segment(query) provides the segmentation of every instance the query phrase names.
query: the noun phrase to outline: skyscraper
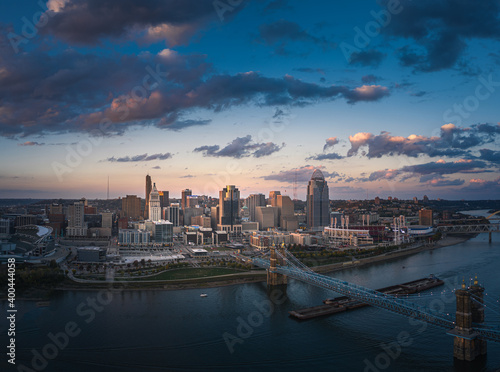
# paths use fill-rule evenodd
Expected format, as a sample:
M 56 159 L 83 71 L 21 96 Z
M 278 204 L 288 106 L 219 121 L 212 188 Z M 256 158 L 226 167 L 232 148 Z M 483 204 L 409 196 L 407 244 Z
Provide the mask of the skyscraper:
M 148 173 L 148 175 L 146 177 L 145 198 L 145 203 L 144 217 L 145 219 L 149 219 L 149 205 L 150 195 L 152 188 L 151 178 Z
M 179 215 L 180 217 L 179 208 L 179 204 L 177 203 L 172 203 L 172 204 L 164 209 L 165 213 L 165 220 L 172 222 L 173 226 L 177 227 L 178 225 L 179 227 Z
M 239 222 L 239 218 L 238 214 L 240 207 L 239 208 L 240 193 L 238 189 L 233 185 L 229 185 L 224 189 L 219 192 L 219 224 L 224 225 L 231 225 L 231 227 Z
M 149 207 L 149 219 L 152 221 L 159 221 L 163 218 L 162 217 L 160 202 L 160 196 L 155 184 L 153 184 L 153 188 L 150 194 Z
M 266 204 L 266 200 L 265 195 L 261 194 L 251 194 L 246 200 L 246 205 L 249 211 L 250 215 L 250 221 L 256 221 L 256 207 L 261 206 L 265 206 Z
M 169 191 L 159 191 L 160 201 L 160 205 L 162 209 L 169 206 L 170 204 L 169 195 Z
M 310 229 L 320 228 L 325 226 L 329 226 L 330 222 L 329 215 L 329 190 L 323 174 L 318 168 L 313 173 L 307 189 L 307 224 Z
M 298 229 L 298 220 L 294 213 L 294 203 L 289 196 L 277 195 L 277 205 L 279 212 L 279 221 L 280 227 L 284 230 L 289 231 L 293 231 Z
M 181 192 L 181 209 L 185 209 L 186 208 L 190 206 L 187 203 L 187 197 L 192 195 L 192 190 L 188 189 L 186 189 Z

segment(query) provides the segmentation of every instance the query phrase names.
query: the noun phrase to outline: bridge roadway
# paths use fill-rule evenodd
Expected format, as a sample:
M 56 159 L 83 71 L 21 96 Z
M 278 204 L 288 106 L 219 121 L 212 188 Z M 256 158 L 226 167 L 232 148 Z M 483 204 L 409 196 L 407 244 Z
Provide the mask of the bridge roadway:
M 438 226 L 437 229 L 442 232 L 447 233 L 462 233 L 466 234 L 487 233 L 500 233 L 500 224 L 496 223 L 492 223 L 490 224 L 464 225 L 450 225 Z
M 400 298 L 396 298 L 392 296 L 361 286 L 331 277 L 316 273 L 304 266 L 301 268 L 298 267 L 288 259 L 290 252 L 285 259 L 288 264 L 287 266 L 277 266 L 274 272 L 302 281 L 315 286 L 325 288 L 368 304 L 372 306 L 384 309 L 398 314 L 417 319 L 436 325 L 448 331 L 455 328 L 455 319 L 449 315 L 438 312 L 427 307 L 415 304 Z M 500 342 L 500 329 L 495 327 L 484 324 L 474 324 L 472 329 L 477 335 L 483 339 L 496 342 Z M 262 258 L 253 258 L 252 260 L 254 265 L 270 270 L 270 261 Z M 294 256 L 295 262 L 299 261 Z

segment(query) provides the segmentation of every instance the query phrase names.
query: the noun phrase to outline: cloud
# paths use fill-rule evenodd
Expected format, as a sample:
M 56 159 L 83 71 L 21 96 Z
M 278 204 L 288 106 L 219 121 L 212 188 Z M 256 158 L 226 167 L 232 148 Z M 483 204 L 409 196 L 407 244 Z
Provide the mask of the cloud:
M 307 158 L 307 160 L 319 160 L 317 161 L 326 160 L 336 160 L 345 158 L 343 156 L 336 153 L 327 153 L 325 154 L 318 154 Z
M 281 19 L 272 23 L 266 24 L 261 24 L 259 27 L 259 33 L 258 40 L 270 46 L 275 46 L 277 54 L 286 55 L 293 53 L 285 48 L 289 42 L 299 42 L 311 44 L 315 44 L 325 50 L 329 48 L 333 48 L 335 44 L 322 37 L 317 37 L 309 33 L 296 23 L 291 21 Z
M 156 166 L 152 167 L 152 169 L 161 169 L 161 167 L 159 166 Z
M 42 146 L 46 144 L 44 143 L 42 143 L 30 141 L 27 141 L 23 143 L 18 143 L 18 146 Z
M 496 1 L 487 1 L 479 2 L 471 0 L 454 1 L 446 0 L 422 0 L 420 1 L 406 1 L 402 4 L 402 10 L 398 15 L 393 17 L 383 31 L 386 35 L 399 37 L 411 41 L 413 45 L 400 48 L 398 55 L 402 65 L 413 67 L 416 71 L 427 72 L 437 71 L 454 67 L 466 50 L 468 39 L 486 39 L 497 40 L 500 36 L 500 3 Z M 390 0 L 386 0 L 381 6 L 387 5 Z
M 433 187 L 441 187 L 456 186 L 460 186 L 464 184 L 466 182 L 462 179 L 455 179 L 451 180 L 447 179 L 434 179 L 430 181 L 427 184 Z
M 319 68 L 312 68 L 306 67 L 302 67 L 300 68 L 294 68 L 293 70 L 295 71 L 307 73 L 319 73 L 323 75 L 325 74 L 325 71 L 323 69 Z
M 381 80 L 381 78 L 372 74 L 370 74 L 368 75 L 362 76 L 361 80 L 363 84 L 372 84 L 377 82 Z
M 487 163 L 479 160 L 461 159 L 459 161 L 447 162 L 443 160 L 421 164 L 405 166 L 400 169 L 400 172 L 407 172 L 420 175 L 433 174 L 437 174 L 441 175 L 459 173 L 483 173 L 489 166 Z
M 128 36 L 132 39 L 140 40 L 144 42 L 153 42 L 164 40 L 170 46 L 184 43 L 204 25 L 211 20 L 215 20 L 217 14 L 214 8 L 212 0 L 150 0 L 141 2 L 129 1 L 73 0 L 49 1 L 48 5 L 50 14 L 48 22 L 44 27 L 40 29 L 43 33 L 49 33 L 69 43 L 88 44 L 96 44 L 107 37 L 117 39 L 123 36 Z
M 389 91 L 387 87 L 385 87 L 378 85 L 363 85 L 363 86 L 355 88 L 347 94 L 348 99 L 348 103 L 352 103 L 360 101 L 376 101 L 384 97 L 389 95 Z
M 204 156 L 221 157 L 229 157 L 238 158 L 250 156 L 257 158 L 268 156 L 281 150 L 285 145 L 279 146 L 271 142 L 265 143 L 254 143 L 250 134 L 244 137 L 238 137 L 221 149 L 219 145 L 207 145 L 195 148 L 193 152 L 201 152 Z
M 500 164 L 500 151 L 495 151 L 488 149 L 480 149 L 480 154 L 479 158 L 493 163 Z
M 337 137 L 330 137 L 324 141 L 327 143 L 324 146 L 323 151 L 324 151 L 329 148 L 334 146 L 339 143 L 339 139 L 338 141 Z
M 477 146 L 493 142 L 500 131 L 500 125 L 488 124 L 477 124 L 467 128 L 458 127 L 453 124 L 446 124 L 440 127 L 440 136 L 427 137 L 413 134 L 407 137 L 399 136 L 393 136 L 388 132 L 382 132 L 378 135 L 365 132 L 360 132 L 348 137 L 352 147 L 348 151 L 347 156 L 352 156 L 357 154 L 362 147 L 368 147 L 366 155 L 369 158 L 379 158 L 383 156 L 404 155 L 411 157 L 417 157 L 421 155 L 426 155 L 431 157 L 454 156 L 463 156 L 471 154 L 469 150 Z
M 210 124 L 213 121 L 209 119 L 205 120 L 175 120 L 172 122 L 169 121 L 168 118 L 164 117 L 157 123 L 157 127 L 164 129 L 167 129 L 175 131 L 179 131 L 186 128 L 193 126 L 202 126 Z
M 349 59 L 349 64 L 351 65 L 375 67 L 379 66 L 385 56 L 385 54 L 375 50 L 365 50 L 367 51 L 353 52 Z
M 453 174 L 463 174 L 486 173 L 492 172 L 488 163 L 479 160 L 465 159 L 449 162 L 440 159 L 439 161 L 405 166 L 398 169 L 387 169 L 372 172 L 368 177 L 352 179 L 361 182 L 371 182 L 383 180 L 394 180 L 398 179 L 401 181 L 414 177 L 420 177 L 419 183 L 428 183 L 433 186 L 439 186 L 452 185 L 451 182 L 458 186 L 459 180 L 445 180 L 442 175 Z
M 180 176 L 180 178 L 193 178 L 196 176 L 189 174 L 188 175 Z
M 147 161 L 160 160 L 164 160 L 168 159 L 172 157 L 172 153 L 167 153 L 161 154 L 161 153 L 149 155 L 146 152 L 145 154 L 132 156 L 132 157 L 128 156 L 116 158 L 114 157 L 107 158 L 105 161 L 112 162 L 138 162 Z
M 471 179 L 468 185 L 460 189 L 459 190 L 463 193 L 470 193 L 473 195 L 483 195 L 482 199 L 496 199 L 500 198 L 500 177 L 493 180 L 487 180 L 480 178 Z
M 350 104 L 381 99 L 390 93 L 386 87 L 369 89 L 365 87 L 327 86 L 302 81 L 287 75 L 281 78 L 267 77 L 255 72 L 240 73 L 233 75 L 217 74 L 206 60 L 207 56 L 193 55 L 183 55 L 167 48 L 154 55 L 150 52 L 128 55 L 80 53 L 70 48 L 62 52 L 47 53 L 33 41 L 30 51 L 15 54 L 7 38 L 8 30 L 0 24 L 0 54 L 2 58 L 2 72 L 0 76 L 0 135 L 10 137 L 40 134 L 98 131 L 102 123 L 109 123 L 104 135 L 123 134 L 130 126 L 151 125 L 164 129 L 177 130 L 192 126 L 210 124 L 208 120 L 182 119 L 196 109 L 204 109 L 216 112 L 243 105 L 274 106 L 292 105 L 303 106 L 343 98 Z
M 281 182 L 286 183 L 291 183 L 298 182 L 302 183 L 307 182 L 310 180 L 315 169 L 320 169 L 326 179 L 341 176 L 336 172 L 329 172 L 324 169 L 326 168 L 322 166 L 316 167 L 310 165 L 306 165 L 301 167 L 275 173 L 260 177 L 266 180 L 272 180 Z

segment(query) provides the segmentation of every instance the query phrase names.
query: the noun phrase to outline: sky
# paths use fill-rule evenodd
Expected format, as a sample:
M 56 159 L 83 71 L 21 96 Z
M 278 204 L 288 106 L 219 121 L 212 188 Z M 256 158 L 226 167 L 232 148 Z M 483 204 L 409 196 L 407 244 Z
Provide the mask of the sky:
M 500 199 L 500 40 L 500 1 L 396 0 L 342 2 L 323 0 L 312 2 L 285 0 L 61 0 L 21 1 L 0 3 L 0 198 L 107 198 L 108 177 L 110 198 L 134 194 L 144 197 L 145 177 L 149 173 L 159 190 L 169 190 L 171 197 L 179 197 L 182 189 L 191 188 L 194 194 L 215 196 L 226 184 L 236 185 L 243 196 L 275 190 L 302 200 L 314 169 L 321 169 L 328 183 L 331 199 L 371 199 L 375 197 L 466 199 Z

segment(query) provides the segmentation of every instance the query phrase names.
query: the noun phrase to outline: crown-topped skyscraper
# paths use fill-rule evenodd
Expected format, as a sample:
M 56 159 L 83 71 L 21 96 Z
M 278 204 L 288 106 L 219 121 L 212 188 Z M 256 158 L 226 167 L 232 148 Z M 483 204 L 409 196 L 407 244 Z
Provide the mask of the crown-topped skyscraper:
M 315 169 L 309 182 L 307 190 L 307 224 L 309 229 L 317 229 L 329 225 L 330 216 L 329 199 L 329 189 L 323 174 L 319 169 Z

